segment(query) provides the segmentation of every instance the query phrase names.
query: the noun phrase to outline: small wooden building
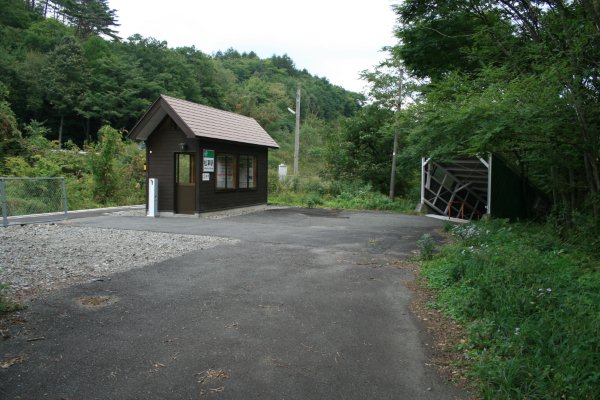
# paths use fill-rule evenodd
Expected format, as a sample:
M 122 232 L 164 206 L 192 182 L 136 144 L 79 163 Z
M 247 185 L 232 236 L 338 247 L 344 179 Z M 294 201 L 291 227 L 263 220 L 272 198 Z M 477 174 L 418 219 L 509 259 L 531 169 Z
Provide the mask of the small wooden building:
M 145 142 L 147 162 L 147 180 L 156 179 L 158 190 L 158 211 L 162 214 L 199 214 L 204 212 L 267 204 L 268 149 L 279 147 L 269 134 L 252 118 L 168 96 L 161 95 L 135 125 L 129 134 L 129 138 Z

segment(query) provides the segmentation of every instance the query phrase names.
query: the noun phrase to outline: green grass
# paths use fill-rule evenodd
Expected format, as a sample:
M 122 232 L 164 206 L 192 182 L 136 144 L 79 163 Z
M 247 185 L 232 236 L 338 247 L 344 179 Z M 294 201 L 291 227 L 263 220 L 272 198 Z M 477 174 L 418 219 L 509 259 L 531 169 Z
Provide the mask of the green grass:
M 545 226 L 510 224 L 504 221 L 489 221 L 450 228 L 456 242 L 443 248 L 431 261 L 424 262 L 422 271 L 430 286 L 439 291 L 436 306 L 466 326 L 469 340 L 460 351 L 466 351 L 470 372 L 480 385 L 482 397 L 488 399 L 600 399 L 600 261 L 597 254 L 582 250 L 585 246 L 567 245 Z
M 366 196 L 354 198 L 342 198 L 339 196 L 334 197 L 330 195 L 321 195 L 310 193 L 287 192 L 270 195 L 268 202 L 273 205 L 284 205 L 313 208 L 317 207 L 339 209 L 368 210 L 378 210 L 393 211 L 403 213 L 414 213 L 415 205 L 412 201 L 401 198 L 397 198 L 392 201 L 387 196 L 377 193 L 370 193 Z
M 2 293 L 5 288 L 4 284 L 0 283 L 0 316 L 7 313 L 23 309 L 24 308 L 20 305 L 15 303 L 10 302 L 4 297 L 3 293 Z

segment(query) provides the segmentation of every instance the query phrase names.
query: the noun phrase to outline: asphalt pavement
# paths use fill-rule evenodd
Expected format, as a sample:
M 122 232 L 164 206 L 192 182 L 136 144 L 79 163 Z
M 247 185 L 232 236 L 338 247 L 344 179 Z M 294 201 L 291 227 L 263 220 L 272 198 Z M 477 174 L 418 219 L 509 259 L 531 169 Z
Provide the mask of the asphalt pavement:
M 188 218 L 157 218 L 104 215 L 71 220 L 65 223 L 88 226 L 220 236 L 240 239 L 239 244 L 199 250 L 99 281 L 68 288 L 34 304 L 13 323 L 12 336 L 0 342 L 0 360 L 22 357 L 12 366 L 0 369 L 0 399 L 422 399 L 467 399 L 466 394 L 441 379 L 429 362 L 426 344 L 430 339 L 408 309 L 411 293 L 404 284 L 413 278 L 410 272 L 393 263 L 411 256 L 421 235 L 441 226 L 443 222 L 423 217 L 371 212 L 344 212 L 293 208 L 277 209 L 222 219 Z M 83 305 L 81 299 L 91 299 Z

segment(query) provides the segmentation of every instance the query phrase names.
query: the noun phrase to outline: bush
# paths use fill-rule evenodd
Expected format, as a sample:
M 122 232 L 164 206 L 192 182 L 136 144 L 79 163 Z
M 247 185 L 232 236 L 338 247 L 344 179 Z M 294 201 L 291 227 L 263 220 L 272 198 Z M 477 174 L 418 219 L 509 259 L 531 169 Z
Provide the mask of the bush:
M 426 233 L 417 241 L 417 245 L 419 250 L 420 260 L 432 260 L 435 246 L 434 238 L 431 235 Z
M 306 206 L 309 208 L 313 208 L 320 205 L 323 205 L 324 203 L 323 199 L 317 194 L 310 194 L 306 199 Z

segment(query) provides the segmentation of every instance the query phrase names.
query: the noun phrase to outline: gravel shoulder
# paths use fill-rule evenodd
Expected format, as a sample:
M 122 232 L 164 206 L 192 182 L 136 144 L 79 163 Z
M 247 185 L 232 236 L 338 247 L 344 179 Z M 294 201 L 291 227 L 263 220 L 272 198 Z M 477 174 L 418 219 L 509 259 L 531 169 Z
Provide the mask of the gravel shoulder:
M 25 303 L 44 296 L 51 292 L 77 284 L 102 279 L 109 279 L 112 274 L 122 272 L 183 255 L 192 251 L 211 248 L 223 244 L 236 244 L 239 240 L 210 236 L 123 230 L 75 226 L 63 224 L 18 225 L 0 229 L 0 282 L 6 285 L 4 295 L 11 301 Z

